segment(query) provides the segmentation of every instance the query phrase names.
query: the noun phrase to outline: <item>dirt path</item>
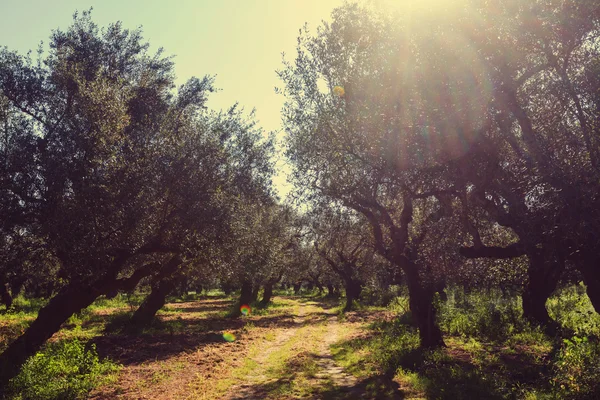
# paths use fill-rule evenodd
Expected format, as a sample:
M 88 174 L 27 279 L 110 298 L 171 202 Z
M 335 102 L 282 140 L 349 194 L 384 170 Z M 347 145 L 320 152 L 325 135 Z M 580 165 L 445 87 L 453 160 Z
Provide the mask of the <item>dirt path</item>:
M 294 325 L 287 328 L 278 329 L 272 333 L 275 339 L 264 346 L 260 346 L 260 351 L 255 355 L 249 357 L 250 362 L 257 366 L 244 376 L 244 381 L 235 385 L 230 388 L 224 398 L 233 400 L 252 399 L 259 399 L 265 394 L 261 388 L 268 385 L 276 382 L 277 378 L 271 378 L 267 375 L 266 370 L 270 356 L 275 352 L 279 350 L 294 337 L 305 322 L 306 308 L 304 305 L 300 304 L 298 311 L 294 313 L 292 320 Z
M 327 326 L 327 334 L 321 344 L 318 351 L 319 355 L 319 359 L 317 363 L 319 371 L 315 376 L 320 379 L 331 380 L 336 388 L 343 392 L 351 393 L 357 384 L 357 380 L 354 376 L 349 374 L 334 361 L 330 348 L 330 346 L 337 342 L 340 338 L 339 328 L 340 324 L 336 315 L 329 318 Z
M 249 373 L 236 375 L 241 381 L 233 386 L 222 398 L 235 400 L 254 399 L 322 398 L 319 393 L 325 392 L 335 392 L 357 398 L 354 387 L 357 382 L 356 378 L 346 372 L 336 363 L 329 347 L 343 338 L 339 320 L 333 311 L 324 310 L 317 302 L 299 303 L 293 315 L 294 325 L 277 332 L 275 340 L 262 346 L 259 352 L 249 357 L 254 368 Z
M 230 302 L 205 300 L 181 304 L 171 304 L 167 306 L 168 311 L 159 316 L 160 323 L 165 325 L 163 331 L 136 336 L 107 336 L 98 338 L 98 349 L 124 366 L 117 382 L 103 388 L 92 396 L 97 399 L 267 399 L 312 399 L 331 398 L 331 392 L 338 398 L 360 398 L 355 393 L 356 379 L 336 364 L 330 349 L 331 345 L 348 337 L 348 321 L 340 321 L 332 305 L 299 298 L 275 298 L 275 305 L 266 311 L 246 318 L 232 319 L 224 317 Z M 232 344 L 221 339 L 224 331 L 233 332 L 237 338 Z

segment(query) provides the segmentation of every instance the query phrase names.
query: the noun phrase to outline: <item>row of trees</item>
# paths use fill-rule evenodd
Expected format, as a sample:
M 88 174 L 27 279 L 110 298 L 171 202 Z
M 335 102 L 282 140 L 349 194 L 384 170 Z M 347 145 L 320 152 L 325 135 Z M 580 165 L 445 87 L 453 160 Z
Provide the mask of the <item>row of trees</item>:
M 13 296 L 25 288 L 28 294 L 50 298 L 30 327 L 0 354 L 0 388 L 17 374 L 22 364 L 50 338 L 70 316 L 91 304 L 97 298 L 135 289 L 140 282 L 148 284 L 151 292 L 133 316 L 132 325 L 147 325 L 170 293 L 190 277 L 197 282 L 229 279 L 245 284 L 251 277 L 258 283 L 274 281 L 285 254 L 294 249 L 292 226 L 285 223 L 289 211 L 278 205 L 271 189 L 273 136 L 265 135 L 250 116 L 234 105 L 226 113 L 206 110 L 206 98 L 214 89 L 212 77 L 193 78 L 176 89 L 172 60 L 160 52 L 150 54 L 139 30 L 129 32 L 118 23 L 99 30 L 87 12 L 76 16 L 69 30 L 52 32 L 49 49 L 35 60 L 0 48 L 0 288 L 3 302 L 9 307 Z
M 546 300 L 564 277 L 583 279 L 596 310 L 600 310 L 599 255 L 595 252 L 600 224 L 599 162 L 600 96 L 600 8 L 594 1 L 550 0 L 498 2 L 487 0 L 468 0 L 458 8 L 449 3 L 425 15 L 382 12 L 376 8 L 349 4 L 334 10 L 332 23 L 325 23 L 313 34 L 304 29 L 299 39 L 297 58 L 279 71 L 287 101 L 283 114 L 288 156 L 294 167 L 295 196 L 304 212 L 278 202 L 271 189 L 273 142 L 238 106 L 217 114 L 204 106 L 214 84 L 212 77 L 194 78 L 176 89 L 172 59 L 150 52 L 139 31 L 128 31 L 117 23 L 100 30 L 84 12 L 67 31 L 54 31 L 47 53 L 36 60 L 0 49 L 0 296 L 8 308 L 12 297 L 24 289 L 28 295 L 50 298 L 31 326 L 0 355 L 0 388 L 72 316 L 99 298 L 146 285 L 150 292 L 131 320 L 132 327 L 147 326 L 170 293 L 192 285 L 240 289 L 239 305 L 255 302 L 262 288 L 262 305 L 268 304 L 276 284 L 282 282 L 298 289 L 303 281 L 329 293 L 343 285 L 349 311 L 366 286 L 408 285 L 410 307 L 424 347 L 444 345 L 433 301 L 449 282 L 465 285 L 495 284 L 522 291 L 524 317 L 551 330 L 553 326 L 545 307 Z
M 294 166 L 293 178 L 299 200 L 344 216 L 344 238 L 333 235 L 344 243 L 335 253 L 340 262 L 356 265 L 372 255 L 353 246 L 365 236 L 354 232 L 353 220 L 359 231 L 364 220 L 371 226 L 369 239 L 378 254 L 404 275 L 410 296 L 410 307 L 424 347 L 444 345 L 435 317 L 434 296 L 448 281 L 463 282 L 493 264 L 488 260 L 504 260 L 500 270 L 507 276 L 518 277 L 524 268 L 523 308 L 525 316 L 536 324 L 552 325 L 544 304 L 567 269 L 576 271 L 584 281 L 596 310 L 600 310 L 600 260 L 598 254 L 600 223 L 600 40 L 600 5 L 593 1 L 548 0 L 499 2 L 486 0 L 441 3 L 438 9 L 422 15 L 410 12 L 410 8 L 393 13 L 351 3 L 333 11 L 333 22 L 323 24 L 314 34 L 304 30 L 299 39 L 297 58 L 279 71 L 287 101 L 283 114 L 288 140 L 287 153 Z M 320 252 L 328 260 L 333 253 Z

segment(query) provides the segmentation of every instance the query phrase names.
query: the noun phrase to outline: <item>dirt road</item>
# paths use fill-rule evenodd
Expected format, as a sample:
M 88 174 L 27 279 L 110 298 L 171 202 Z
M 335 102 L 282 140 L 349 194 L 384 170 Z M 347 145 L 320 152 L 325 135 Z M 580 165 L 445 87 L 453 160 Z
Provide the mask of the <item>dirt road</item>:
M 92 398 L 149 399 L 279 399 L 360 398 L 360 393 L 356 388 L 356 380 L 335 362 L 330 349 L 331 345 L 347 338 L 359 329 L 359 324 L 339 320 L 335 304 L 303 298 L 286 298 L 278 297 L 270 309 L 237 320 L 224 317 L 231 302 L 222 300 L 206 300 L 166 305 L 168 311 L 159 315 L 160 329 L 137 336 L 111 335 L 98 338 L 98 348 L 101 354 L 106 355 L 123 364 L 123 369 L 117 381 L 96 392 Z M 227 331 L 237 336 L 234 342 L 223 341 L 222 333 Z

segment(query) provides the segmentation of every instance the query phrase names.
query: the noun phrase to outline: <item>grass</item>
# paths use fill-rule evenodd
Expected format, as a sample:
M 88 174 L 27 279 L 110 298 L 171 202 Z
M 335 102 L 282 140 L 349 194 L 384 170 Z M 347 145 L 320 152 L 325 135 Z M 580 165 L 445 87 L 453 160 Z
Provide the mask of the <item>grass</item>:
M 107 359 L 100 360 L 94 345 L 89 345 L 75 339 L 51 343 L 45 346 L 44 349 L 29 359 L 23 367 L 19 375 L 10 382 L 9 389 L 9 398 L 15 400 L 38 399 L 68 399 L 83 398 L 98 385 L 107 385 L 115 382 L 120 366 Z
M 489 399 L 541 399 L 600 398 L 599 384 L 600 380 L 598 329 L 600 316 L 594 312 L 584 288 L 580 285 L 559 290 L 548 302 L 549 313 L 561 326 L 564 339 L 547 336 L 541 329 L 531 327 L 523 318 L 519 297 L 505 297 L 495 291 L 466 294 L 458 289 L 449 290 L 448 300 L 438 304 L 440 326 L 444 332 L 447 348 L 432 352 L 419 349 L 417 332 L 411 325 L 407 298 L 397 298 L 387 307 L 396 313 L 396 318 L 371 324 L 362 334 L 333 346 L 336 360 L 361 380 L 380 382 L 372 396 L 386 399 L 390 387 L 395 388 L 403 398 L 456 399 L 484 398 Z
M 111 385 L 116 379 L 120 366 L 107 359 L 99 358 L 96 352 L 94 341 L 98 338 L 123 335 L 123 328 L 135 309 L 144 300 L 144 294 L 125 295 L 120 294 L 113 298 L 100 298 L 87 308 L 72 316 L 50 340 L 45 348 L 29 360 L 20 375 L 12 381 L 13 399 L 62 398 L 67 399 L 85 397 L 87 393 L 99 385 Z M 27 299 L 17 296 L 11 309 L 0 312 L 0 351 L 23 332 L 35 318 L 38 312 L 48 301 L 37 299 Z M 185 315 L 193 319 L 222 318 L 224 311 L 203 311 L 187 312 L 177 307 L 186 304 L 174 304 L 159 312 L 160 316 L 152 326 L 141 334 L 147 335 L 176 334 L 189 332 L 188 325 L 178 316 Z M 173 371 L 185 369 L 185 364 L 179 363 L 175 367 L 162 371 L 156 371 L 149 381 L 154 384 L 167 380 Z M 195 332 L 208 330 L 211 328 L 195 325 Z M 217 294 L 214 298 L 223 299 L 223 295 Z
M 228 308 L 235 301 L 218 292 L 200 296 L 193 294 L 170 303 L 160 311 L 154 323 L 136 336 L 132 336 L 122 330 L 143 295 L 99 299 L 91 306 L 71 318 L 51 340 L 48 348 L 78 341 L 87 349 L 100 339 L 107 340 L 109 353 L 126 361 L 124 368 L 135 374 L 137 384 L 113 384 L 101 378 L 119 375 L 115 369 L 97 373 L 97 380 L 106 387 L 114 386 L 108 397 L 131 391 L 140 397 L 152 395 L 160 388 L 170 394 L 174 390 L 184 390 L 194 398 L 220 398 L 233 391 L 250 390 L 255 398 L 345 398 L 333 378 L 321 372 L 329 359 L 354 376 L 357 382 L 353 388 L 369 398 L 486 399 L 600 399 L 599 335 L 600 316 L 594 312 L 584 287 L 579 285 L 561 289 L 547 303 L 549 314 L 560 324 L 559 337 L 549 337 L 541 329 L 531 327 L 523 318 L 519 297 L 506 297 L 497 291 L 465 293 L 455 287 L 448 291 L 448 300 L 437 304 L 440 324 L 448 348 L 434 351 L 419 350 L 418 332 L 412 324 L 407 297 L 401 296 L 391 299 L 386 305 L 358 305 L 356 312 L 342 313 L 344 299 L 319 296 L 313 293 L 309 296 L 277 297 L 266 307 L 253 306 L 251 316 L 238 319 L 227 318 Z M 13 309 L 0 314 L 0 347 L 25 330 L 44 301 L 18 298 Z M 227 329 L 238 337 L 234 343 L 225 343 L 220 334 Z M 145 367 L 138 370 L 128 370 L 128 362 Z M 42 367 L 29 376 L 37 376 L 50 367 Z M 92 389 L 82 383 L 82 394 Z M 76 381 L 88 379 L 76 373 Z M 103 357 L 98 357 L 98 364 L 105 362 Z M 332 334 L 338 339 L 328 341 Z

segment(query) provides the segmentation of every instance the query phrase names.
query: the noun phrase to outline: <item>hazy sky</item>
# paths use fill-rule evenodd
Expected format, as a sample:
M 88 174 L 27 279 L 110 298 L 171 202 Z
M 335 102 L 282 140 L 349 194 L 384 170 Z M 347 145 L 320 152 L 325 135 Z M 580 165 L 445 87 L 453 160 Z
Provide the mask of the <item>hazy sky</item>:
M 65 29 L 69 26 L 74 10 L 85 10 L 93 7 L 93 19 L 100 27 L 120 19 L 126 29 L 142 26 L 146 40 L 150 43 L 153 50 L 163 46 L 167 53 L 176 55 L 175 64 L 178 83 L 182 83 L 192 76 L 216 75 L 216 86 L 223 90 L 210 96 L 209 107 L 216 109 L 226 108 L 237 101 L 248 110 L 255 108 L 261 126 L 268 130 L 280 130 L 280 112 L 283 102 L 282 96 L 274 94 L 274 87 L 280 85 L 275 70 L 281 67 L 281 53 L 285 52 L 289 57 L 293 57 L 299 30 L 306 21 L 313 30 L 323 19 L 328 20 L 332 9 L 342 4 L 342 0 L 200 0 L 167 1 L 146 0 L 0 0 L 0 45 L 19 51 L 35 50 L 42 39 L 47 44 L 51 30 L 57 28 Z M 282 176 L 276 178 L 276 185 L 282 190 Z

